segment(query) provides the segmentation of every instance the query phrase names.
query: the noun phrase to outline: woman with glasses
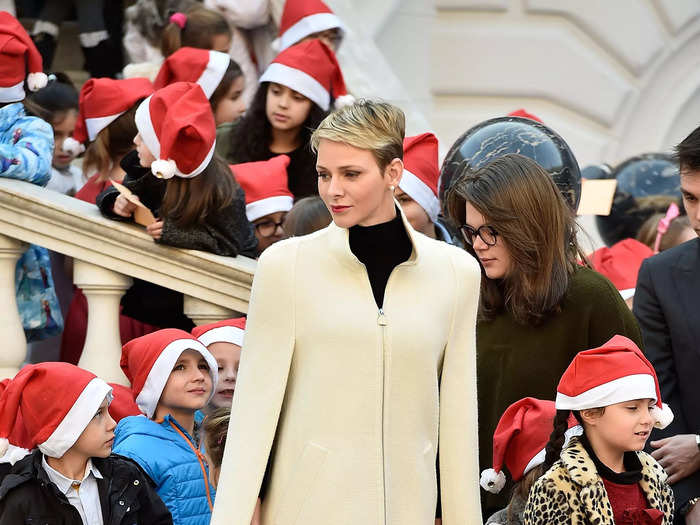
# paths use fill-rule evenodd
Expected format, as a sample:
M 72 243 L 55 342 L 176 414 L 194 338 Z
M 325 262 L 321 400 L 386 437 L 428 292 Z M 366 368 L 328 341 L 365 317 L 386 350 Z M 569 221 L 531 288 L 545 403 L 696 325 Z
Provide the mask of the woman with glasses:
M 468 251 L 478 259 L 482 270 L 481 294 L 477 330 L 477 366 L 480 463 L 482 470 L 491 466 L 493 433 L 501 415 L 510 404 L 524 397 L 553 399 L 559 378 L 577 352 L 602 345 L 615 334 L 625 335 L 641 345 L 640 331 L 633 316 L 612 283 L 585 265 L 576 237 L 577 225 L 573 214 L 550 177 L 535 161 L 517 154 L 507 154 L 474 171 L 466 167 L 446 196 L 447 211 L 453 221 L 459 225 Z M 508 490 L 502 490 L 499 496 L 488 496 L 483 505 L 486 514 L 506 505 Z
M 290 238 L 269 248 L 259 260 L 252 291 L 246 332 L 212 525 L 249 525 L 259 497 L 261 524 L 343 525 L 425 525 L 435 522 L 438 497 L 437 453 L 439 448 L 442 523 L 446 525 L 481 523 L 478 485 L 475 333 L 479 286 L 478 264 L 464 251 L 416 232 L 394 202 L 394 192 L 403 174 L 404 113 L 388 103 L 361 101 L 330 114 L 313 134 L 311 142 L 317 153 L 318 190 L 334 221 L 326 228 L 306 236 Z

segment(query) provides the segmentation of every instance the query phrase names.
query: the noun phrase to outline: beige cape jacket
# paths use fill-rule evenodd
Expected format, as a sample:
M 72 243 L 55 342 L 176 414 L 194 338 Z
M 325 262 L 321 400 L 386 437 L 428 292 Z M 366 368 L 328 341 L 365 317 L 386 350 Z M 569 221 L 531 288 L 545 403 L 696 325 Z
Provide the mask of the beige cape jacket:
M 253 285 L 244 347 L 211 525 L 249 525 L 270 455 L 270 475 L 262 505 L 263 525 L 431 525 L 434 521 L 437 495 L 436 454 L 439 443 L 443 525 L 481 524 L 478 478 L 475 328 L 480 279 L 478 263 L 466 252 L 413 231 L 404 216 L 404 222 L 414 247 L 410 259 L 395 268 L 387 284 L 383 311 L 377 309 L 365 267 L 350 251 L 348 230 L 333 225 L 308 236 L 294 238 L 274 244 L 260 258 Z

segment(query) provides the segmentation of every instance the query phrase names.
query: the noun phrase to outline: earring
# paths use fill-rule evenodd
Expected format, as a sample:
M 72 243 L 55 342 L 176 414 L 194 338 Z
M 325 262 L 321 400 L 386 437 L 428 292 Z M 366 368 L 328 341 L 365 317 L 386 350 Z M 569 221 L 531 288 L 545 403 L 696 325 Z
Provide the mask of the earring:
M 394 192 L 393 191 L 395 190 L 395 186 L 391 185 L 389 187 L 390 191 Z

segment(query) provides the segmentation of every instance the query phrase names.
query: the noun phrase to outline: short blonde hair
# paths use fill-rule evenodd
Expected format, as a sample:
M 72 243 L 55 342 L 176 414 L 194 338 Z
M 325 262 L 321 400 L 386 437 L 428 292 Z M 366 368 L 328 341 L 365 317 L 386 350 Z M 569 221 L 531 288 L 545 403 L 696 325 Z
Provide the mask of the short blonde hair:
M 322 139 L 343 143 L 357 148 L 371 151 L 381 171 L 395 158 L 403 159 L 403 141 L 405 133 L 405 115 L 401 109 L 389 103 L 370 100 L 361 99 L 330 114 L 322 121 L 311 137 L 311 147 L 316 154 L 319 144 Z

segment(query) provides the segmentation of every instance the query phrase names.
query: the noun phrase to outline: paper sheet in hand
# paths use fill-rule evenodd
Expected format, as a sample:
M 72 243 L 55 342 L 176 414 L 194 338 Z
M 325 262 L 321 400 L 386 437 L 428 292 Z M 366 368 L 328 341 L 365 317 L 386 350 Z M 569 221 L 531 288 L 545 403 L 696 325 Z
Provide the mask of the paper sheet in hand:
M 582 179 L 581 198 L 578 209 L 577 215 L 595 215 L 608 216 L 610 213 L 617 183 L 617 179 Z
M 130 190 L 121 184 L 115 181 L 111 181 L 112 185 L 128 200 L 137 206 L 133 216 L 135 222 L 140 225 L 147 226 L 157 221 L 149 208 L 142 204 Z

